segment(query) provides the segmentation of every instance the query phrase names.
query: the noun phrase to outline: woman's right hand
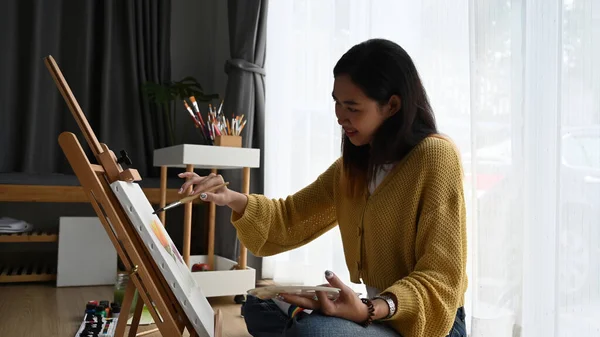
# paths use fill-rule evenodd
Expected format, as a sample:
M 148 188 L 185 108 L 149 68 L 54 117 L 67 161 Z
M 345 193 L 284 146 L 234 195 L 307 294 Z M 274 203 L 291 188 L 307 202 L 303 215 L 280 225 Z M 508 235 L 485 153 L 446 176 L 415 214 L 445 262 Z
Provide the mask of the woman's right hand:
M 224 181 L 221 175 L 211 173 L 207 176 L 200 176 L 193 172 L 184 172 L 177 175 L 181 178 L 186 178 L 187 180 L 181 187 L 179 191 L 180 194 L 185 193 L 192 185 L 192 189 L 189 195 L 195 195 L 199 193 L 202 200 L 208 202 L 213 202 L 220 206 L 228 205 L 231 201 L 231 191 L 225 186 L 211 192 L 203 192 L 219 185 L 224 184 Z
M 207 176 L 200 176 L 193 172 L 184 172 L 177 175 L 181 178 L 186 178 L 187 180 L 181 187 L 179 191 L 180 194 L 185 193 L 192 185 L 192 190 L 188 195 L 194 195 L 200 193 L 200 199 L 207 202 L 212 202 L 220 206 L 229 206 L 234 211 L 240 214 L 244 213 L 247 202 L 247 196 L 229 189 L 225 186 L 211 192 L 205 192 L 207 190 L 224 183 L 223 176 L 211 173 Z

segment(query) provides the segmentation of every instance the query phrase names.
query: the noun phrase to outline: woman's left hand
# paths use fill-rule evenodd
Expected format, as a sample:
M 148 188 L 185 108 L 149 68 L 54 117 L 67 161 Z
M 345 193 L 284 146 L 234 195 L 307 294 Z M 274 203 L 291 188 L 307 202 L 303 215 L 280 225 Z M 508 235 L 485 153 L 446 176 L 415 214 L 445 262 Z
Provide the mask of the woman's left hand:
M 308 298 L 303 296 L 288 294 L 280 294 L 281 299 L 286 302 L 305 309 L 317 310 L 326 315 L 342 318 L 359 323 L 365 322 L 369 316 L 368 308 L 351 288 L 344 284 L 336 275 L 329 271 L 326 271 L 325 275 L 328 282 L 331 286 L 340 289 L 339 297 L 335 301 L 328 298 L 326 293 L 321 291 L 316 291 L 317 300 Z

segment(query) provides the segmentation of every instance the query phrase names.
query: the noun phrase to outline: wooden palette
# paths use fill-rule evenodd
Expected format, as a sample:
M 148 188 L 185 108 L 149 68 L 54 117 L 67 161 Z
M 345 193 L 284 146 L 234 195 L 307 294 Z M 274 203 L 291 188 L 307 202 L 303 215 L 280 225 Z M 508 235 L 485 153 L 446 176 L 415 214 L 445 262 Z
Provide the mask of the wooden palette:
M 304 296 L 313 298 L 312 297 L 316 296 L 316 292 L 319 291 L 325 292 L 330 299 L 334 300 L 338 298 L 339 296 L 340 289 L 338 288 L 322 286 L 269 286 L 265 287 L 261 287 L 252 289 L 248 291 L 248 295 L 252 295 L 264 300 L 274 298 L 281 294 L 290 294 Z

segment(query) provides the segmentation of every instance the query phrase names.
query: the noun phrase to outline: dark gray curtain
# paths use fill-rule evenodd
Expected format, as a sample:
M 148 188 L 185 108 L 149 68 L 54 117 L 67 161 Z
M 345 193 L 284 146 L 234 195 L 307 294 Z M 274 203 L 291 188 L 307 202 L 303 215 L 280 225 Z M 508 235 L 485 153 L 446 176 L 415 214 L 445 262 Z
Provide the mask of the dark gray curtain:
M 43 57 L 50 54 L 55 58 L 98 138 L 116 152 L 124 148 L 129 154 L 135 167 L 143 177 L 156 176 L 158 172 L 152 165 L 153 150 L 167 144 L 162 116 L 153 104 L 149 104 L 140 91 L 140 84 L 149 80 L 159 82 L 170 79 L 170 0 L 89 1 L 73 0 L 2 0 L 0 6 L 0 44 L 3 49 L 0 56 L 0 172 L 15 172 L 37 174 L 72 172 L 57 142 L 58 135 L 63 131 L 71 131 L 81 135 L 72 116 L 44 64 Z M 84 139 L 80 136 L 80 142 L 86 146 Z
M 228 16 L 231 59 L 227 60 L 225 68 L 228 78 L 225 95 L 224 111 L 233 111 L 239 114 L 245 114 L 247 122 L 243 132 L 243 147 L 264 149 L 265 78 L 264 67 L 266 44 L 266 25 L 268 0 L 228 0 Z M 239 244 L 236 238 L 235 230 L 230 224 L 230 209 L 217 208 L 217 222 L 215 250 L 217 254 L 235 259 L 239 256 Z M 263 155 L 261 150 L 261 164 L 259 169 L 252 169 L 250 188 L 251 193 L 263 193 Z M 232 189 L 241 191 L 242 174 L 241 170 L 230 171 L 226 170 L 221 172 L 225 179 L 230 182 Z M 261 260 L 248 253 L 248 264 L 257 269 L 257 277 L 261 278 Z

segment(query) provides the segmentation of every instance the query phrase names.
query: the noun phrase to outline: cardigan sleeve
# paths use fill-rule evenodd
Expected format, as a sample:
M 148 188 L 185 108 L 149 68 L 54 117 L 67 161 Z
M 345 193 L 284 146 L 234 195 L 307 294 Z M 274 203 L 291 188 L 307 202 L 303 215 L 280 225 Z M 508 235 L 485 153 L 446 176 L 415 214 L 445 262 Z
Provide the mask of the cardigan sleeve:
M 462 183 L 462 170 L 458 156 L 455 151 L 446 151 L 429 162 L 432 171 L 427 179 L 423 205 L 424 210 L 418 218 L 415 242 L 415 257 L 416 263 L 413 271 L 407 276 L 396 282 L 383 291 L 383 293 L 393 294 L 397 302 L 397 309 L 394 315 L 386 320 L 404 336 L 446 336 L 452 327 L 458 307 L 460 307 L 467 284 L 466 269 L 467 250 L 466 213 Z
M 337 160 L 313 182 L 294 194 L 284 199 L 270 199 L 262 195 L 252 194 L 248 196 L 248 202 L 243 215 L 232 212 L 231 221 L 237 230 L 240 241 L 256 256 L 270 256 L 302 246 L 315 239 L 332 228 L 337 224 L 333 195 L 334 179 L 339 168 Z

